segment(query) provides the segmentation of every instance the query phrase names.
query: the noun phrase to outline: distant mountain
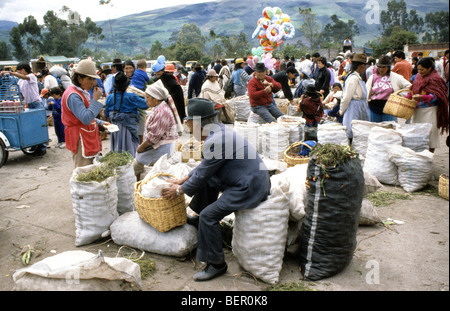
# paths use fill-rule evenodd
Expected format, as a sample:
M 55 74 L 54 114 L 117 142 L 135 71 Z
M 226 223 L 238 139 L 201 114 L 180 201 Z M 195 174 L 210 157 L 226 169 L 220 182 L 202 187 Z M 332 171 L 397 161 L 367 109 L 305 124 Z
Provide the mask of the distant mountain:
M 369 11 L 365 7 L 369 0 L 340 0 L 335 2 L 327 0 L 273 0 L 269 1 L 241 0 L 221 0 L 200 4 L 189 4 L 148 11 L 111 20 L 115 44 L 117 50 L 129 55 L 133 55 L 149 50 L 157 39 L 165 46 L 171 45 L 170 38 L 173 33 L 179 31 L 184 23 L 196 23 L 201 30 L 203 35 L 208 36 L 211 29 L 218 35 L 226 35 L 230 36 L 244 32 L 252 46 L 259 47 L 259 40 L 250 38 L 256 27 L 258 19 L 262 17 L 262 12 L 265 7 L 280 7 L 282 11 L 290 16 L 292 22 L 296 29 L 296 36 L 285 43 L 295 43 L 299 40 L 304 40 L 299 30 L 301 23 L 298 8 L 311 8 L 317 15 L 318 20 L 323 26 L 330 22 L 330 16 L 335 14 L 341 19 L 345 20 L 354 19 L 360 30 L 360 34 L 352 40 L 355 46 L 362 47 L 367 42 L 379 36 L 381 29 L 381 25 L 366 23 L 366 16 Z M 414 9 L 422 16 L 429 12 L 449 9 L 448 0 L 407 0 L 408 11 Z M 97 25 L 103 28 L 104 40 L 99 42 L 99 49 L 112 50 L 110 26 L 108 19 L 102 21 L 96 21 Z M 9 41 L 9 30 L 17 24 L 13 22 L 0 21 L 0 40 Z M 388 0 L 378 0 L 381 10 L 386 10 Z M 96 44 L 91 40 L 86 45 L 93 50 Z
M 169 39 L 172 33 L 180 30 L 184 23 L 196 23 L 204 35 L 208 36 L 211 29 L 218 35 L 226 35 L 231 36 L 242 32 L 246 33 L 249 41 L 254 47 L 259 46 L 259 40 L 250 38 L 256 26 L 258 19 L 262 17 L 262 12 L 265 7 L 280 7 L 284 13 L 288 14 L 297 30 L 294 38 L 285 42 L 293 43 L 304 39 L 298 29 L 301 24 L 298 8 L 311 8 L 317 15 L 318 20 L 323 26 L 330 22 L 330 16 L 334 14 L 344 20 L 354 19 L 361 32 L 353 41 L 356 46 L 362 47 L 367 42 L 377 37 L 381 32 L 381 25 L 366 23 L 366 15 L 370 10 L 365 8 L 367 0 L 342 0 L 334 2 L 327 0 L 278 0 L 264 1 L 242 0 L 223 0 L 215 2 L 210 2 L 201 4 L 183 5 L 149 11 L 122 17 L 111 21 L 115 41 L 116 49 L 127 54 L 132 55 L 150 49 L 153 43 L 158 40 L 165 45 L 170 45 Z M 407 10 L 415 9 L 422 16 L 431 11 L 448 10 L 448 0 L 432 0 L 425 2 L 421 0 L 407 0 Z M 105 40 L 99 43 L 99 48 L 110 49 L 112 45 L 109 21 L 96 21 L 97 25 L 103 28 Z M 378 0 L 381 10 L 386 10 L 388 0 Z

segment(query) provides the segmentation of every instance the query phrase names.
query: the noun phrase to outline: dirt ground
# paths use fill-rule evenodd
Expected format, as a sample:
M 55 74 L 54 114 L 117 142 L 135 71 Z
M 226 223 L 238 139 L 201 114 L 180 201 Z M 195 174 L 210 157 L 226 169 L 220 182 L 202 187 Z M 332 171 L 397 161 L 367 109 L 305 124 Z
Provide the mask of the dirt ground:
M 359 228 L 357 249 L 350 265 L 341 273 L 333 277 L 315 282 L 303 281 L 297 260 L 291 257 L 285 257 L 279 285 L 298 283 L 303 287 L 296 289 L 311 289 L 323 291 L 449 291 L 449 202 L 432 192 L 412 196 L 412 200 L 398 200 L 390 205 L 376 208 L 379 215 L 383 220 L 391 218 L 405 223 L 388 226 L 377 225 Z M 23 267 L 20 254 L 22 246 L 30 245 L 39 251 L 39 257 L 31 257 L 31 264 L 58 253 L 71 250 L 84 250 L 95 253 L 101 249 L 107 257 L 125 256 L 140 257 L 141 251 L 125 248 L 120 249 L 109 237 L 83 247 L 75 247 L 75 222 L 70 193 L 69 181 L 73 168 L 71 155 L 68 150 L 54 148 L 57 142 L 53 127 L 48 127 L 52 141 L 46 155 L 42 157 L 29 157 L 20 152 L 11 152 L 8 161 L 0 170 L 0 290 L 9 291 L 14 288 L 13 271 Z M 226 258 L 230 268 L 224 276 L 208 282 L 194 282 L 192 275 L 203 268 L 191 258 L 176 258 L 147 253 L 145 257 L 155 262 L 155 270 L 142 283 L 144 291 L 258 291 L 267 290 L 269 285 L 253 277 L 241 269 L 231 250 L 226 250 Z M 443 173 L 449 174 L 449 150 L 445 143 L 446 135 L 442 140 L 442 147 L 435 152 L 434 171 L 435 180 L 430 182 L 432 187 L 437 188 L 439 175 Z M 381 190 L 405 193 L 401 188 L 385 187 Z M 109 152 L 109 138 L 103 141 L 103 153 Z

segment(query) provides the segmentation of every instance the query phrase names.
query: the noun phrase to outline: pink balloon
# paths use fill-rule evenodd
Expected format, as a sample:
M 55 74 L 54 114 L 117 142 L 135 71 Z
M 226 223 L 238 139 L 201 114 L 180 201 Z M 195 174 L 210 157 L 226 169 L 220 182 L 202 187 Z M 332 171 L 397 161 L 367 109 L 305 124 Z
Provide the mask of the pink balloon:
M 259 60 L 260 60 L 258 56 L 254 56 L 253 59 L 253 61 L 255 64 L 259 62 Z

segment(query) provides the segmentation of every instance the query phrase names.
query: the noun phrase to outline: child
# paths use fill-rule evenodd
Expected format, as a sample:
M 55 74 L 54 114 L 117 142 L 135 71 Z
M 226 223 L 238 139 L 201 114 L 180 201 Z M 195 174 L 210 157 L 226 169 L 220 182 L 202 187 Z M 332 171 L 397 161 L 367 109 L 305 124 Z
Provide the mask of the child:
M 306 120 L 305 126 L 310 127 L 317 127 L 323 115 L 323 108 L 322 101 L 320 95 L 316 90 L 314 85 L 308 85 L 305 92 L 302 96 L 297 108 L 297 111 L 303 111 L 303 116 Z
M 343 117 L 339 115 L 340 103 L 342 96 L 342 86 L 340 83 L 336 83 L 334 84 L 333 85 L 333 93 L 330 93 L 324 101 L 323 104 L 327 111 L 325 112 L 328 116 L 337 118 L 338 122 L 342 123 L 342 121 Z
M 147 67 L 147 63 L 145 59 L 140 59 L 142 60 L 138 60 L 136 64 L 137 68 L 134 72 L 133 76 L 132 76 L 130 85 L 131 85 L 141 90 L 145 91 L 146 87 L 146 82 L 150 83 L 150 79 L 146 71 Z
M 48 103 L 51 108 L 52 112 L 52 117 L 53 117 L 55 133 L 57 137 L 58 141 L 56 148 L 65 149 L 65 127 L 61 120 L 61 103 L 62 93 L 63 93 L 59 87 L 52 87 L 49 92 L 52 97 L 53 97 L 54 101 Z

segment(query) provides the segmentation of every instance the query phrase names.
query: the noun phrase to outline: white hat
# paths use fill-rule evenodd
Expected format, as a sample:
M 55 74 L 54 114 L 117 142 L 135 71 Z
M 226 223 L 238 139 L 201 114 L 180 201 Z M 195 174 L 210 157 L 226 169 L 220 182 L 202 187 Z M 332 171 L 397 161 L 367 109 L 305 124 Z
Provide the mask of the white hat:
M 93 61 L 89 60 L 86 59 L 79 62 L 75 70 L 74 71 L 75 73 L 83 75 L 94 78 L 95 79 L 100 79 L 100 78 L 97 74 L 97 72 L 95 64 Z
M 169 94 L 167 90 L 164 86 L 161 80 L 158 80 L 158 81 L 150 85 L 146 88 L 145 93 L 158 100 L 167 100 Z

